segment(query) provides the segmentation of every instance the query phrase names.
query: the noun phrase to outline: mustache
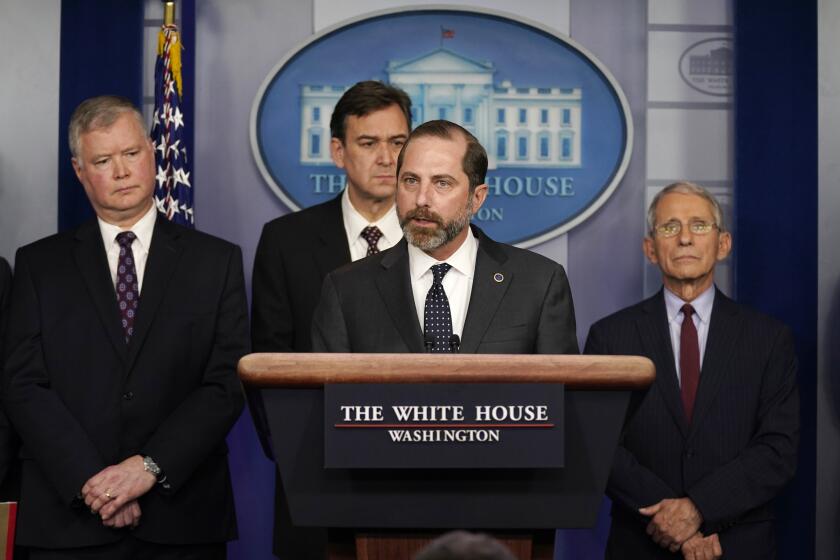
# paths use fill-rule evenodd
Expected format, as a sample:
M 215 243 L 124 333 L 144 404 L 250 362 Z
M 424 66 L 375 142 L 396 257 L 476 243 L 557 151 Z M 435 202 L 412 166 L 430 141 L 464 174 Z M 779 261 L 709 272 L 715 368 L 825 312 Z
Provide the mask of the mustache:
M 428 208 L 424 207 L 418 207 L 410 211 L 404 216 L 404 222 L 413 219 L 417 219 L 436 222 L 440 224 L 444 221 L 441 216 Z

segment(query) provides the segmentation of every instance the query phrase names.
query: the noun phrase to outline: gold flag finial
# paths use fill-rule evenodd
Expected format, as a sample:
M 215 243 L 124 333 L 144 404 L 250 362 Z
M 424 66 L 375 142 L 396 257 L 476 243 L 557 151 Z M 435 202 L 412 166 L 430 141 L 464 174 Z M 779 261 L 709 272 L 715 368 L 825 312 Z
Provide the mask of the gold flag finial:
M 164 6 L 164 25 L 173 25 L 175 21 L 175 0 L 163 0 Z

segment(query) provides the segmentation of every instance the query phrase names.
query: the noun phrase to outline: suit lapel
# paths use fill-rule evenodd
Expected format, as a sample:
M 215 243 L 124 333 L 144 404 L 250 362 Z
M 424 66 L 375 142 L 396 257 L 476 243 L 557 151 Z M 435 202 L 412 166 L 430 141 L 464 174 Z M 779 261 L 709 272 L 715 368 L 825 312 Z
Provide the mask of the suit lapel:
M 180 231 L 163 217 L 157 215 L 146 265 L 142 290 L 135 325 L 135 329 L 129 345 L 129 359 L 127 373 L 131 370 L 152 324 L 156 314 L 178 262 L 182 248 L 179 241 Z
M 732 375 L 729 366 L 732 356 L 736 349 L 741 327 L 740 315 L 738 306 L 721 292 L 717 290 L 715 296 L 710 322 L 709 329 L 694 409 L 691 433 L 695 431 L 697 426 L 701 424 L 704 416 L 708 411 L 723 381 L 728 375 Z
M 507 266 L 507 256 L 499 249 L 498 244 L 483 234 L 479 228 L 473 228 L 478 237 L 478 248 L 469 305 L 464 326 L 461 347 L 461 353 L 475 353 L 488 328 L 492 321 L 503 298 L 514 278 L 514 271 Z M 494 278 L 497 273 L 501 274 L 503 279 L 500 283 Z
M 124 332 L 121 326 L 121 320 L 106 254 L 97 222 L 95 218 L 81 226 L 76 234 L 75 259 L 94 305 L 107 333 L 108 337 L 117 353 L 124 362 L 127 358 L 127 349 Z
M 418 321 L 410 280 L 409 261 L 406 241 L 403 239 L 383 257 L 381 262 L 382 270 L 377 276 L 376 281 L 377 288 L 396 328 L 411 353 L 424 353 L 423 335 L 421 327 Z
M 647 300 L 643 305 L 644 315 L 637 322 L 642 344 L 646 355 L 651 356 L 655 364 L 657 372 L 655 381 L 666 405 L 684 437 L 688 436 L 688 424 L 686 420 L 675 368 L 675 361 L 667 319 L 667 313 L 664 300 L 664 294 L 661 290 L 656 296 Z
M 318 243 L 313 255 L 319 270 L 322 282 L 328 273 L 350 262 L 351 258 L 341 208 L 341 194 L 325 208 L 324 219 L 315 224 L 318 229 Z M 320 290 L 320 285 L 315 288 Z

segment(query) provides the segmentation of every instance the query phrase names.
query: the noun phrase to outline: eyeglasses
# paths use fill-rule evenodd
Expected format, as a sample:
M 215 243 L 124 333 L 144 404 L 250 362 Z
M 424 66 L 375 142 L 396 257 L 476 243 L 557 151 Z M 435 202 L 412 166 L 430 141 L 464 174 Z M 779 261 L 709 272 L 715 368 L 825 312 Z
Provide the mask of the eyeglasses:
M 682 230 L 683 224 L 678 221 L 674 220 L 655 227 L 655 233 L 661 237 L 668 238 L 678 235 Z M 714 229 L 718 228 L 717 224 L 708 222 L 696 220 L 688 223 L 688 229 L 692 234 L 699 235 L 703 235 L 707 234 Z

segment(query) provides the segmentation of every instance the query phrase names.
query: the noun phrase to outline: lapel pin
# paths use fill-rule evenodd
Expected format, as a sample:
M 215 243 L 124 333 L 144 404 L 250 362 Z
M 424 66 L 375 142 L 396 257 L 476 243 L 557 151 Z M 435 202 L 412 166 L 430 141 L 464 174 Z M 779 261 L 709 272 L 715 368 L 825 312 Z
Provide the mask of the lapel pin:
M 500 283 L 504 281 L 504 275 L 501 273 L 498 272 L 494 274 L 493 278 L 495 282 Z

